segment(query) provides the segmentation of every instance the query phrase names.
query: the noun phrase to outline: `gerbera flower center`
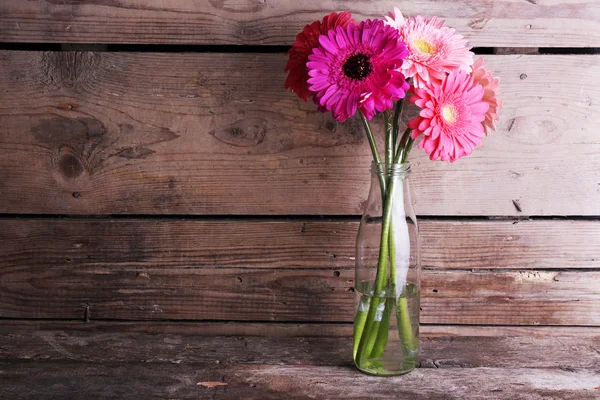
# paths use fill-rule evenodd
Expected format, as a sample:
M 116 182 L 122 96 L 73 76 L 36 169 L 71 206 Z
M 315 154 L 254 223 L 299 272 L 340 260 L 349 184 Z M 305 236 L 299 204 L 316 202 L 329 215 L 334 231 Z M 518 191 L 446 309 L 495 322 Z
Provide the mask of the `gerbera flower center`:
M 365 79 L 372 71 L 372 67 L 370 62 L 369 57 L 363 54 L 359 53 L 352 56 L 347 59 L 342 68 L 345 75 L 349 78 L 355 80 L 361 81 Z
M 442 116 L 445 122 L 452 124 L 457 120 L 458 114 L 456 109 L 453 105 L 449 104 L 445 104 L 447 105 L 442 106 L 441 111 Z
M 413 40 L 413 44 L 417 49 L 420 53 L 431 55 L 436 53 L 436 47 L 431 43 L 419 38 L 420 39 L 417 39 Z

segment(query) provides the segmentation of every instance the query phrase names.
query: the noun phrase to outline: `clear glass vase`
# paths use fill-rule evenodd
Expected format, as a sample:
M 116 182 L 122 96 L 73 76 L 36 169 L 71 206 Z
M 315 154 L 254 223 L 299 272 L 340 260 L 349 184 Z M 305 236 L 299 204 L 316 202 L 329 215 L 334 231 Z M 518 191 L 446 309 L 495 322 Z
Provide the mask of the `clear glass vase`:
M 355 291 L 357 295 L 357 302 L 354 323 L 354 363 L 360 371 L 375 375 L 397 375 L 411 372 L 416 366 L 419 350 L 419 318 L 420 270 L 419 233 L 410 195 L 409 180 L 410 167 L 409 163 L 385 165 L 373 163 L 370 191 L 360 225 L 356 245 Z

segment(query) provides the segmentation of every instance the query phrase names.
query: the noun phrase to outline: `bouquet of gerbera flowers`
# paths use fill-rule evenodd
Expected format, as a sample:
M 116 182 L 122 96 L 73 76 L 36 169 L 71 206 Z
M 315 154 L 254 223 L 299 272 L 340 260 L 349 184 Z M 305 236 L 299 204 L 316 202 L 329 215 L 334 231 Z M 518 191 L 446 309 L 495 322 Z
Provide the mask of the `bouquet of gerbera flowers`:
M 358 113 L 364 126 L 375 164 L 383 170 L 406 163 L 414 141 L 429 154 L 431 160 L 454 161 L 471 153 L 489 131 L 494 129 L 501 103 L 497 97 L 498 83 L 481 58 L 474 62 L 474 55 L 464 38 L 436 17 L 426 18 L 420 16 L 404 18 L 397 8 L 385 18 L 355 22 L 349 12 L 333 13 L 306 26 L 293 43 L 285 70 L 290 72 L 284 86 L 306 101 L 310 97 L 322 112 L 331 111 L 334 119 L 342 122 Z M 380 357 L 387 341 L 386 313 L 390 314 L 384 292 L 391 287 L 394 291 L 400 283 L 393 258 L 400 254 L 394 246 L 393 235 L 403 236 L 403 226 L 394 226 L 392 212 L 393 180 L 380 173 L 381 202 L 383 207 L 376 278 L 370 289 L 369 301 L 361 303 L 355 319 L 354 363 L 362 370 L 378 373 L 376 369 L 370 369 L 364 362 Z M 394 301 L 403 348 L 409 351 L 417 348 L 405 305 L 398 296 Z M 378 113 L 382 113 L 385 127 L 385 151 L 381 156 L 369 122 Z M 406 130 L 400 135 L 402 109 L 406 98 L 420 109 L 418 116 L 408 122 Z

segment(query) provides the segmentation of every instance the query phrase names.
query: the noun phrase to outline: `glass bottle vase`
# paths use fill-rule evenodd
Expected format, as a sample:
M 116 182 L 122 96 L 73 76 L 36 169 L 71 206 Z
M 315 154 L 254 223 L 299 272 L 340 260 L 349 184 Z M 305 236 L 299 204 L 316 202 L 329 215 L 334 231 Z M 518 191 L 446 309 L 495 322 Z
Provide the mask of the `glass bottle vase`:
M 371 170 L 371 184 L 368 198 L 359 228 L 356 245 L 355 291 L 357 297 L 356 312 L 354 322 L 354 337 L 353 348 L 355 365 L 360 371 L 375 375 L 397 375 L 411 372 L 416 366 L 419 350 L 419 316 L 420 270 L 419 233 L 410 195 L 409 182 L 410 167 L 409 163 L 388 165 L 373 163 Z

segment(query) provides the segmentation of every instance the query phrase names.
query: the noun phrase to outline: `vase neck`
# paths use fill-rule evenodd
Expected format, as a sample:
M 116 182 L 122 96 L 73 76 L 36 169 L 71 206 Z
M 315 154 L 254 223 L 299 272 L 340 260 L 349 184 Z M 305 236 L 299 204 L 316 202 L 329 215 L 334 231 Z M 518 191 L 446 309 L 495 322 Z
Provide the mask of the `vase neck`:
M 381 176 L 386 178 L 393 177 L 407 177 L 410 173 L 410 163 L 395 163 L 391 164 L 381 163 L 377 163 L 373 162 L 371 167 L 371 171 L 373 176 Z

